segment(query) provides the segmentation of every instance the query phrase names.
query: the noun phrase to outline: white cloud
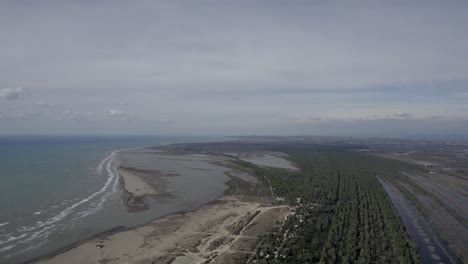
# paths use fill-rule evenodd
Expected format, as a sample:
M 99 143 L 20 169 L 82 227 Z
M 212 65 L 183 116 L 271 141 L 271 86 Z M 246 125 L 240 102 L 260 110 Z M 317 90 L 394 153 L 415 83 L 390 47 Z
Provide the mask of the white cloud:
M 22 87 L 18 87 L 14 88 L 6 88 L 0 89 L 0 98 L 8 100 L 14 100 L 18 99 L 22 96 L 26 94 L 27 94 L 27 90 Z
M 43 101 L 37 101 L 33 103 L 35 104 L 34 105 L 41 108 L 49 108 L 53 106 L 53 105 L 47 102 Z
M 112 109 L 108 111 L 109 115 L 112 116 L 123 116 L 126 114 L 123 111 L 114 109 Z
M 408 113 L 398 113 L 393 115 L 396 117 L 399 118 L 407 118 L 412 117 L 412 114 Z
M 123 110 L 114 109 L 110 109 L 109 111 L 108 109 L 107 115 L 111 120 L 124 119 L 128 119 L 132 116 L 126 112 L 122 111 Z
M 41 116 L 41 113 L 33 111 L 24 111 L 22 112 L 16 112 L 4 113 L 0 113 L 0 120 L 18 120 L 33 119 L 38 117 Z
M 116 1 L 112 6 L 82 1 L 70 5 L 60 3 L 44 7 L 0 1 L 0 31 L 4 40 L 0 42 L 0 87 L 15 87 L 18 83 L 34 90 L 34 95 L 14 103 L 0 103 L 0 110 L 4 116 L 31 109 L 41 113 L 41 123 L 46 127 L 75 131 L 60 121 L 70 119 L 93 123 L 89 130 L 101 132 L 110 129 L 107 123 L 94 121 L 127 120 L 137 123 L 132 129 L 147 129 L 152 132 L 162 131 L 168 133 L 182 131 L 232 133 L 233 129 L 247 133 L 256 126 L 265 126 L 263 132 L 268 133 L 276 125 L 274 131 L 288 128 L 291 124 L 320 126 L 332 120 L 393 119 L 402 122 L 442 115 L 450 119 L 467 116 L 468 53 L 468 36 L 466 30 L 468 6 L 466 2 L 450 5 L 433 1 L 429 3 L 377 2 L 364 5 L 333 2 L 295 1 L 287 5 L 274 1 L 259 1 L 253 4 L 248 1 L 227 2 L 221 1 L 188 5 L 178 1 L 163 2 L 157 1 L 140 2 L 129 7 L 124 1 Z M 25 91 L 20 88 L 0 89 L 0 99 L 14 100 L 22 97 Z M 25 122 L 18 130 L 37 130 L 37 124 Z M 125 126 L 128 122 L 108 122 Z

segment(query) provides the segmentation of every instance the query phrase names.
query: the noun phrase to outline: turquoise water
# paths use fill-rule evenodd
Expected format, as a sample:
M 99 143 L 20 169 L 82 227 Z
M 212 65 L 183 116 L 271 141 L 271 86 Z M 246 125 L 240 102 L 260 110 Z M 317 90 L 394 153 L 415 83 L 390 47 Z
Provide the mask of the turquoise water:
M 156 209 L 135 213 L 128 213 L 122 203 L 118 179 L 114 169 L 115 150 L 180 142 L 193 142 L 210 141 L 214 138 L 190 137 L 35 137 L 24 137 L 2 136 L 0 140 L 0 263 L 19 263 L 91 236 L 117 226 L 131 226 L 144 223 L 154 218 L 183 208 L 175 208 L 171 201 L 159 203 Z

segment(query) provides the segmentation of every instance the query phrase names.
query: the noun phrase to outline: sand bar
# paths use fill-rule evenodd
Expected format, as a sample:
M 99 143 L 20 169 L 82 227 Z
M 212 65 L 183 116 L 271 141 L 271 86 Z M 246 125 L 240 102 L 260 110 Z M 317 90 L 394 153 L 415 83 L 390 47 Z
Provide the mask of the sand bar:
M 124 183 L 124 187 L 126 191 L 136 196 L 154 195 L 158 195 L 159 193 L 151 186 L 139 177 L 133 171 L 121 167 L 118 170 L 119 175 L 121 176 Z

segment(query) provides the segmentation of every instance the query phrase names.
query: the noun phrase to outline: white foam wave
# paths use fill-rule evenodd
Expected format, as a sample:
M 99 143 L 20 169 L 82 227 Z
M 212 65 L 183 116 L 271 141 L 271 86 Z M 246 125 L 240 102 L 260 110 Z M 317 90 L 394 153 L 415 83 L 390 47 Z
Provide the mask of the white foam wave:
M 74 209 L 90 201 L 97 196 L 105 192 L 111 185 L 115 179 L 117 175 L 109 173 L 106 181 L 103 187 L 97 191 L 85 198 L 64 209 L 60 213 L 49 219 L 45 221 L 39 221 L 33 226 L 24 226 L 17 229 L 18 232 L 27 232 L 42 229 L 36 232 L 35 232 L 27 239 L 20 242 L 27 242 L 37 237 L 41 234 L 53 227 L 54 224 L 62 220 L 72 213 Z M 115 158 L 116 152 L 112 152 L 109 156 L 104 159 L 98 167 L 98 170 L 103 167 L 106 162 L 107 168 L 111 169 L 113 159 Z M 27 234 L 23 234 L 23 235 L 15 237 L 11 237 L 8 241 L 3 243 L 15 241 L 23 238 Z M 37 212 L 33 214 L 39 214 Z
M 48 230 L 55 226 L 49 226 L 40 231 L 34 233 L 29 237 L 23 240 L 16 242 L 17 243 L 6 247 L 5 251 L 17 246 L 18 245 L 27 243 L 39 237 L 41 237 L 46 238 L 41 240 L 40 240 L 33 244 L 24 248 L 21 250 L 10 255 L 5 256 L 5 258 L 9 258 L 20 255 L 30 250 L 38 247 L 46 243 L 47 239 L 47 238 L 51 232 L 44 233 Z M 23 237 L 27 235 L 28 234 L 24 234 L 20 236 Z
M 25 226 L 17 228 L 17 231 L 22 234 L 18 236 L 5 236 L 8 238 L 4 241 L 0 240 L 0 245 L 17 241 L 15 245 L 8 246 L 9 248 L 19 244 L 23 244 L 31 241 L 37 238 L 46 238 L 53 231 L 49 229 L 58 227 L 60 224 L 57 223 L 65 218 L 75 211 L 76 208 L 85 204 L 90 203 L 86 211 L 78 212 L 77 216 L 74 220 L 94 213 L 101 209 L 103 205 L 111 195 L 117 192 L 119 180 L 118 177 L 117 168 L 112 165 L 114 165 L 114 161 L 120 151 L 130 150 L 132 149 L 123 149 L 112 152 L 97 166 L 96 171 L 97 173 L 102 175 L 105 167 L 107 176 L 107 180 L 101 188 L 82 200 L 76 199 L 70 201 L 79 201 L 66 208 L 53 217 L 45 221 L 39 221 L 33 226 Z M 93 202 L 91 201 L 100 196 L 99 201 Z M 9 224 L 8 222 L 0 223 L 0 226 Z M 40 211 L 33 213 L 37 215 L 43 212 Z M 20 252 L 24 252 L 28 249 L 25 249 Z M 135 150 L 140 148 L 131 148 Z M 40 244 L 39 242 L 34 248 Z
M 43 237 L 40 235 L 45 233 L 44 237 L 47 237 L 50 233 L 51 232 L 44 233 L 55 226 L 54 225 L 50 225 L 43 228 L 43 229 L 36 232 L 34 232 L 31 234 L 22 234 L 25 235 L 30 235 L 29 237 L 23 240 L 16 242 L 18 244 L 23 244 L 31 241 L 40 236 Z
M 101 209 L 102 209 L 103 205 L 108 199 L 108 198 L 118 190 L 118 182 L 119 182 L 117 169 L 113 164 L 115 157 L 115 155 L 113 158 L 108 160 L 106 165 L 105 166 L 107 174 L 110 180 L 111 178 L 112 180 L 112 189 L 104 194 L 102 195 L 101 199 L 97 202 L 93 203 L 91 207 L 87 211 L 81 212 L 78 214 L 80 218 L 83 217 L 90 215 L 96 212 Z M 104 167 L 104 164 L 101 166 Z
M 128 151 L 142 148 L 138 147 L 134 148 L 123 149 L 112 152 L 112 157 L 108 157 L 101 162 L 97 168 L 97 172 L 101 174 L 105 167 L 108 177 L 108 179 L 112 179 L 112 190 L 109 191 L 102 195 L 100 201 L 94 203 L 90 206 L 88 210 L 78 213 L 79 218 L 80 218 L 93 214 L 101 209 L 110 196 L 114 194 L 118 191 L 119 181 L 118 173 L 117 171 L 117 167 L 113 164 L 119 153 L 123 151 Z
M 23 227 L 18 227 L 17 230 L 19 232 L 28 232 L 33 230 L 37 227 L 33 226 L 34 227 L 28 226 L 21 226 Z
M 0 223 L 0 227 L 8 225 L 10 222 L 2 222 L 4 223 Z
M 8 246 L 6 247 L 0 248 L 0 252 L 3 252 L 8 250 L 14 247 L 12 246 Z
M 116 176 L 116 175 L 112 174 L 108 174 L 108 178 L 103 187 L 89 196 L 74 204 L 64 210 L 60 213 L 54 217 L 45 222 L 45 225 L 49 225 L 61 220 L 70 214 L 77 207 L 92 200 L 95 197 L 105 192 L 108 187 L 109 187 Z M 114 158 L 116 154 L 117 153 L 113 152 L 104 160 L 107 162 L 107 167 L 110 167 Z
M 103 160 L 101 162 L 98 166 L 97 169 L 96 169 L 99 174 L 102 172 L 104 165 L 109 159 L 113 158 L 113 157 L 115 154 L 115 152 L 113 152 Z
M 28 235 L 27 234 L 23 234 L 19 236 L 6 235 L 2 235 L 7 238 L 4 240 L 0 240 L 0 245 L 6 244 L 19 239 L 23 238 Z

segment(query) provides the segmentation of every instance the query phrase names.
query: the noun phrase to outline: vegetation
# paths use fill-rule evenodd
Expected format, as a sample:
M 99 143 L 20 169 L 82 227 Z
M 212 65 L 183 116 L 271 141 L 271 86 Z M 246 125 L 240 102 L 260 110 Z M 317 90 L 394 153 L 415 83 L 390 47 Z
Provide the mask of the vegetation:
M 291 148 L 286 151 L 300 169 L 296 171 L 256 167 L 251 164 L 242 164 L 251 168 L 259 178 L 268 178 L 274 189 L 274 196 L 285 198 L 288 204 L 297 205 L 296 213 L 286 220 L 279 232 L 269 234 L 263 238 L 263 247 L 259 247 L 256 259 L 258 263 L 419 263 L 417 248 L 409 237 L 390 199 L 376 177 L 389 177 L 393 172 L 397 172 L 397 163 L 348 151 L 318 150 Z

